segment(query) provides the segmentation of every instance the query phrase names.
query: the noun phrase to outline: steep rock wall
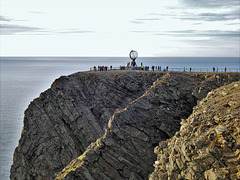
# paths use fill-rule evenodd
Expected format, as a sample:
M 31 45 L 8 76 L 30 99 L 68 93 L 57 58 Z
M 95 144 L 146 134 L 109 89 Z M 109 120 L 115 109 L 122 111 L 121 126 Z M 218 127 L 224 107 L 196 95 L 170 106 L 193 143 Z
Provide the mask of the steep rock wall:
M 162 73 L 148 73 L 144 72 L 140 73 L 130 72 L 83 72 L 61 77 L 52 84 L 51 88 L 44 92 L 37 98 L 31 102 L 28 108 L 25 112 L 24 121 L 24 126 L 19 144 L 14 153 L 14 162 L 11 169 L 11 179 L 50 179 L 57 172 L 61 170 L 73 159 L 82 154 L 89 145 L 103 135 L 109 119 L 117 108 L 122 108 L 141 95 L 151 86 L 153 82 L 163 75 Z
M 55 81 L 50 89 L 43 93 L 31 103 L 25 113 L 24 122 L 24 126 L 19 144 L 14 153 L 14 162 L 11 169 L 11 179 L 53 179 L 65 166 L 70 167 L 58 174 L 58 178 L 64 177 L 70 179 L 99 179 L 127 178 L 146 179 L 149 173 L 153 171 L 152 165 L 157 157 L 153 153 L 154 147 L 161 141 L 173 136 L 180 126 L 180 120 L 189 116 L 198 99 L 205 97 L 208 92 L 214 89 L 230 82 L 239 80 L 239 73 L 170 73 L 148 72 L 83 72 L 60 78 Z M 69 166 L 66 165 L 73 160 Z
M 186 120 L 182 120 L 181 124 L 182 124 L 180 131 L 169 140 L 160 142 L 155 151 L 158 157 L 155 163 L 155 169 L 149 178 L 152 180 L 165 180 L 188 179 L 211 180 L 240 179 L 240 81 L 228 85 L 220 88 L 209 93 L 207 97 L 202 100 L 194 109 L 193 113 Z
M 198 98 L 204 97 L 208 91 L 217 87 L 222 84 L 232 81 L 235 77 L 227 77 L 223 74 L 219 76 L 204 76 L 197 74 L 168 73 L 154 82 L 152 86 L 141 96 L 122 109 L 115 112 L 109 122 L 108 127 L 103 137 L 99 138 L 96 142 L 91 144 L 83 154 L 74 160 L 62 171 L 58 175 L 56 179 L 139 179 L 147 179 L 149 174 L 153 171 L 153 164 L 156 159 L 152 152 L 154 147 L 158 142 L 173 136 L 179 130 L 180 124 L 180 120 L 187 117 L 191 114 L 193 106 L 195 106 Z

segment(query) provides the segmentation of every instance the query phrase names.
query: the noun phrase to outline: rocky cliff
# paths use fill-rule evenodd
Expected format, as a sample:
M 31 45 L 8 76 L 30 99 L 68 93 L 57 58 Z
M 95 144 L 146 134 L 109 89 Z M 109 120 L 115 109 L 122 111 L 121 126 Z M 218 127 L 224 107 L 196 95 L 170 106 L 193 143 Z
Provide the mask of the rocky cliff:
M 192 108 L 204 97 L 212 90 L 240 79 L 240 73 L 171 73 L 149 72 L 83 72 L 59 78 L 52 84 L 51 88 L 41 94 L 40 97 L 31 102 L 25 113 L 22 135 L 14 154 L 14 162 L 11 169 L 11 179 L 124 179 L 147 179 L 150 173 L 154 171 L 153 165 L 157 158 L 153 152 L 158 143 L 170 138 L 179 130 L 181 119 L 186 119 L 192 112 Z M 153 175 L 157 177 L 158 171 Z
M 167 179 L 173 180 L 178 179 L 204 179 L 211 180 L 240 179 L 240 81 L 222 87 L 209 93 L 194 109 L 192 113 L 187 120 L 182 120 L 181 125 L 182 123 L 181 129 L 169 140 L 160 142 L 159 146 L 155 147 L 155 153 L 159 156 L 155 162 L 155 169 L 150 178 L 151 180 L 158 179 L 164 180 Z

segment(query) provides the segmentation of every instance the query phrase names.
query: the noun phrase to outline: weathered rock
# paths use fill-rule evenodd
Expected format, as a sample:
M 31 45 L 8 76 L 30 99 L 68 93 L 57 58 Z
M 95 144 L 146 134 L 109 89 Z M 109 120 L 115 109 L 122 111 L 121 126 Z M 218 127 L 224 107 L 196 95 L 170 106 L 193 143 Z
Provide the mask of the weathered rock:
M 61 171 L 70 161 L 83 153 L 89 145 L 103 135 L 107 126 L 108 121 L 116 109 L 125 107 L 127 104 L 143 94 L 143 92 L 151 86 L 153 82 L 163 75 L 162 73 L 150 73 L 142 72 L 138 73 L 132 72 L 109 72 L 105 73 L 97 72 L 84 72 L 66 76 L 61 77 L 52 84 L 51 88 L 41 94 L 39 98 L 35 99 L 29 106 L 25 113 L 24 121 L 24 125 L 21 138 L 18 146 L 15 151 L 13 165 L 11 169 L 11 179 L 34 179 L 43 178 L 50 179 L 57 172 Z
M 152 87 L 147 90 L 143 95 L 132 102 L 126 107 L 114 113 L 114 114 L 110 120 L 104 136 L 98 139 L 97 143 L 93 143 L 84 154 L 84 157 L 82 156 L 73 161 L 62 171 L 58 175 L 56 179 L 128 179 L 132 178 L 137 179 L 146 179 L 151 171 L 153 170 L 152 165 L 155 160 L 155 157 L 152 153 L 154 147 L 157 142 L 168 138 L 174 135 L 179 128 L 180 119 L 187 117 L 192 112 L 192 108 L 195 104 L 196 100 L 192 93 L 199 82 L 186 75 L 177 76 L 180 74 L 171 73 L 173 74 L 167 74 L 154 82 Z M 185 167 L 184 163 L 179 159 L 173 166 Z M 93 151 L 100 155 L 92 159 L 89 155 L 89 151 Z M 112 157 L 108 152 L 109 150 L 113 151 L 116 156 Z M 179 176 L 172 173 L 171 177 L 175 179 Z M 123 173 L 127 169 L 130 173 Z M 82 159 L 79 164 L 79 158 Z M 193 169 L 191 177 L 193 177 Z M 181 145 L 179 144 L 179 149 Z
M 84 72 L 62 77 L 55 81 L 50 89 L 43 93 L 31 103 L 25 113 L 24 126 L 19 144 L 15 151 L 13 164 L 11 170 L 11 179 L 52 179 L 59 171 L 58 178 L 79 179 L 146 179 L 153 170 L 152 165 L 156 159 L 153 150 L 159 141 L 165 140 L 172 136 L 179 130 L 181 119 L 186 119 L 191 113 L 197 101 L 206 96 L 209 91 L 223 85 L 240 79 L 239 73 L 219 73 L 217 79 L 216 74 L 209 73 L 182 73 L 136 72 Z M 183 168 L 185 163 L 192 157 L 185 153 L 185 157 L 175 165 Z M 188 129 L 188 133 L 195 131 L 197 127 Z M 197 117 L 192 124 L 198 121 Z M 171 177 L 176 177 L 173 172 Z M 201 144 L 200 140 L 196 146 Z
M 155 152 L 158 156 L 154 172 L 151 174 L 150 179 L 162 179 L 160 180 L 169 179 L 204 179 L 208 180 L 221 179 L 239 179 L 240 169 L 240 127 L 240 81 L 239 81 L 220 88 L 213 91 L 195 107 L 193 112 L 188 119 L 183 121 L 180 131 L 168 141 L 162 142 L 155 148 Z M 188 129 L 193 129 L 196 127 L 195 131 L 188 132 Z M 197 123 L 192 123 L 194 119 L 198 119 Z M 227 102 L 235 102 L 230 106 Z M 218 119 L 214 118 L 216 114 L 218 114 Z M 161 148 L 163 143 L 165 148 Z

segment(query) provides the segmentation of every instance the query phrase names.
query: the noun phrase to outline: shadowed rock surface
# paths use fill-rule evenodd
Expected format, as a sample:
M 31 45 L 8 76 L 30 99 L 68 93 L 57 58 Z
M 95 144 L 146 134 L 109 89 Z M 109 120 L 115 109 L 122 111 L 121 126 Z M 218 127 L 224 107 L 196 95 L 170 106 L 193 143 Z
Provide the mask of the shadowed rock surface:
M 14 162 L 11 169 L 11 179 L 53 179 L 59 171 L 58 178 L 75 179 L 146 179 L 154 169 L 153 165 L 156 157 L 153 152 L 154 148 L 159 142 L 170 138 L 179 130 L 181 119 L 186 118 L 192 113 L 192 108 L 196 105 L 197 101 L 205 97 L 207 93 L 213 89 L 240 79 L 240 73 L 170 73 L 148 72 L 83 72 L 60 78 L 55 81 L 50 89 L 41 94 L 39 98 L 35 99 L 29 106 L 25 113 L 24 122 L 24 126 L 19 144 L 14 153 Z
M 157 160 L 155 163 L 155 169 L 149 178 L 152 180 L 165 180 L 188 179 L 211 180 L 240 179 L 240 81 L 224 86 L 209 93 L 207 97 L 202 100 L 194 109 L 193 113 L 186 120 L 182 120 L 181 125 L 182 123 L 181 129 L 169 140 L 160 142 L 159 146 L 155 147 L 155 152 L 158 156 Z
M 67 76 L 60 77 L 52 84 L 51 88 L 44 92 L 30 104 L 28 108 L 25 112 L 24 123 L 21 138 L 14 154 L 14 162 L 11 171 L 11 179 L 31 179 L 44 178 L 49 179 L 57 172 L 61 171 L 70 161 L 83 153 L 89 145 L 103 135 L 109 119 L 117 108 L 122 108 L 141 95 L 151 86 L 151 84 L 164 74 L 159 73 L 111 72 L 82 72 Z

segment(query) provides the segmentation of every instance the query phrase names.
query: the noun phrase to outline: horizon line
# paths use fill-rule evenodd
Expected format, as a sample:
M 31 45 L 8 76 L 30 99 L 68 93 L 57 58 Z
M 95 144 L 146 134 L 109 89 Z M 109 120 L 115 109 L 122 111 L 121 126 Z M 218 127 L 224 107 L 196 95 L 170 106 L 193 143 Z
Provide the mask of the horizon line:
M 27 56 L 29 55 L 23 56 L 17 56 L 13 55 L 9 56 L 1 56 L 0 54 L 0 58 L 9 58 L 7 57 L 12 58 L 10 57 L 18 58 L 16 57 L 23 58 L 30 58 L 32 57 L 39 58 L 37 57 L 42 58 L 129 58 L 129 56 Z M 155 58 L 164 57 L 162 58 L 167 57 L 165 58 L 169 57 L 174 58 L 174 57 L 178 58 L 182 57 L 183 58 L 240 58 L 240 56 L 140 56 L 136 59 L 143 58 Z

